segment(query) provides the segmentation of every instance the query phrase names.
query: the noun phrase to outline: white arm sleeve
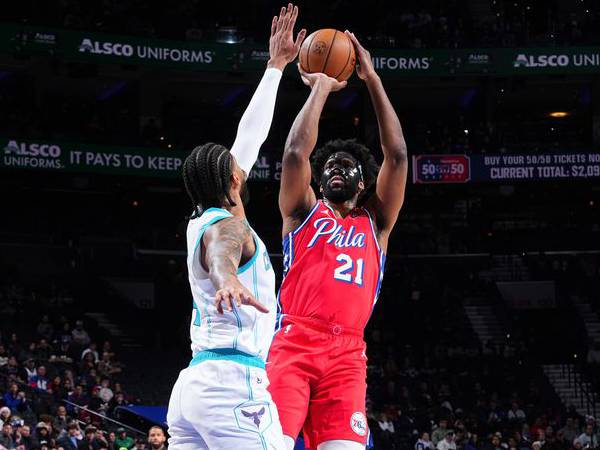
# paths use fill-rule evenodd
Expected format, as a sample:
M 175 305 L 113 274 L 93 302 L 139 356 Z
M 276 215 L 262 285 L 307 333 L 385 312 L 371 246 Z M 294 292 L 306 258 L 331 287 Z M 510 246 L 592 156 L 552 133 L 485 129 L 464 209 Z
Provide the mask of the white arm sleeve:
M 235 158 L 238 164 L 244 172 L 248 175 L 256 161 L 259 153 L 260 148 L 267 137 L 271 126 L 275 105 L 278 87 L 282 76 L 282 71 L 274 68 L 268 68 L 265 72 L 254 94 L 239 123 L 236 137 L 231 149 L 231 153 Z

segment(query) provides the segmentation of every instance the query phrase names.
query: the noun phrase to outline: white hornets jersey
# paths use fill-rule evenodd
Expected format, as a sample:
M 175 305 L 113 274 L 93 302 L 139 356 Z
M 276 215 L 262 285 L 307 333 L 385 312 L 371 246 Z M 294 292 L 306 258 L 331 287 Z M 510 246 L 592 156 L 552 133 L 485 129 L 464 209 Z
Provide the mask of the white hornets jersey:
M 233 215 L 224 209 L 210 208 L 199 217 L 189 221 L 187 229 L 187 263 L 190 285 L 194 303 L 190 329 L 192 350 L 194 357 L 199 352 L 216 349 L 231 350 L 245 353 L 265 361 L 272 340 L 275 327 L 276 312 L 275 275 L 265 245 L 252 229 L 256 250 L 250 260 L 238 268 L 237 278 L 255 297 L 260 302 L 269 309 L 269 313 L 263 313 L 248 305 L 235 306 L 232 312 L 218 313 L 215 306 L 215 289 L 201 263 L 201 239 L 208 226 Z

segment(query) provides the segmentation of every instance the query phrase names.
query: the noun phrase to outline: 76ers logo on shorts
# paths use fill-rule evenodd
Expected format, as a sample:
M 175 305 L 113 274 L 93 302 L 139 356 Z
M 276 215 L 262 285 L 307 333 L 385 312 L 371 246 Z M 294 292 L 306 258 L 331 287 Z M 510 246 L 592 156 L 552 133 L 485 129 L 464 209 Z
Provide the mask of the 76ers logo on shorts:
M 365 436 L 367 432 L 367 425 L 365 415 L 361 412 L 355 412 L 351 417 L 350 421 L 350 425 L 352 429 L 357 435 L 361 436 Z

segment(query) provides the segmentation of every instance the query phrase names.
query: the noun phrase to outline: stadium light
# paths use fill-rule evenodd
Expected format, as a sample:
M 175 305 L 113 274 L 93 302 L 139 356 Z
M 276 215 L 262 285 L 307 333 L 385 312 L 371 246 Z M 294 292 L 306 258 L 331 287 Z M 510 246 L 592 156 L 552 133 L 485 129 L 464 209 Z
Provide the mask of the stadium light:
M 570 115 L 570 113 L 563 111 L 554 111 L 556 112 L 551 112 L 548 114 L 550 117 L 557 118 L 562 118 L 566 117 Z

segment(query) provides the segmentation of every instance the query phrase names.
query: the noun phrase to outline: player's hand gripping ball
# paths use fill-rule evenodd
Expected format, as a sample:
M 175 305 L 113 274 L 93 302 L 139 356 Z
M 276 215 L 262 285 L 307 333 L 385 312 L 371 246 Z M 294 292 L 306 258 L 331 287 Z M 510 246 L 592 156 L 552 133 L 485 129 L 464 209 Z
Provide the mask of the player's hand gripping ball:
M 311 73 L 321 72 L 340 81 L 344 81 L 349 78 L 354 70 L 356 62 L 355 48 L 350 38 L 343 32 L 333 29 L 322 29 L 316 31 L 308 36 L 304 41 L 300 50 L 299 58 L 301 67 L 304 72 Z

